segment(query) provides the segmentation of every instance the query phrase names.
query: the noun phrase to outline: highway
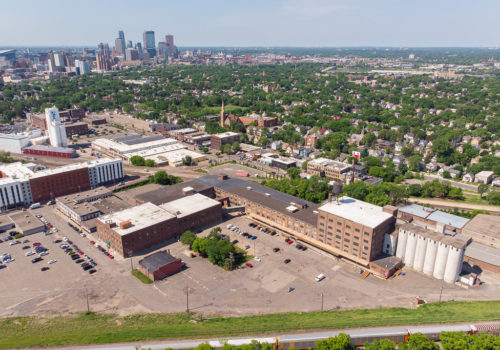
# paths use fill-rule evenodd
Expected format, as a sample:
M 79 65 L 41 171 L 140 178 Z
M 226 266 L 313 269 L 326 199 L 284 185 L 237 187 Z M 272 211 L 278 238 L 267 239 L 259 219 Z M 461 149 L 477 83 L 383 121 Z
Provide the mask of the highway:
M 368 336 L 388 336 L 399 333 L 407 333 L 410 328 L 412 334 L 417 332 L 428 333 L 430 330 L 439 332 L 444 331 L 455 331 L 471 324 L 479 325 L 499 324 L 496 322 L 472 322 L 470 323 L 423 325 L 414 326 L 410 325 L 383 327 L 357 328 L 322 331 L 301 332 L 264 335 L 257 335 L 242 337 L 228 337 L 201 339 L 177 340 L 151 341 L 143 341 L 122 343 L 95 345 L 87 345 L 56 347 L 44 347 L 44 349 L 57 349 L 86 350 L 132 350 L 141 349 L 162 350 L 167 348 L 178 349 L 186 349 L 193 348 L 202 343 L 207 343 L 214 347 L 223 345 L 225 343 L 236 345 L 248 344 L 252 339 L 264 343 L 274 343 L 277 337 L 279 337 L 296 340 L 305 339 L 317 340 L 335 336 L 341 333 L 349 334 L 354 337 L 359 335 Z

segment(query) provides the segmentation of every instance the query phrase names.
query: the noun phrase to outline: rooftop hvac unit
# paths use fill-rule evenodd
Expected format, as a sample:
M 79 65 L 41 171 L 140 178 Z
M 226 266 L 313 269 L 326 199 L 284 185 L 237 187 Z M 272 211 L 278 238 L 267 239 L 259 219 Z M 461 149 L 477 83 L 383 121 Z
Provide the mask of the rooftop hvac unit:
M 268 198 L 270 195 L 269 193 L 265 193 L 265 194 Z
M 247 190 L 252 190 L 252 187 L 248 186 L 247 187 L 246 186 Z
M 131 221 L 129 220 L 125 221 L 124 221 L 119 224 L 120 229 L 126 229 L 130 227 L 131 227 Z

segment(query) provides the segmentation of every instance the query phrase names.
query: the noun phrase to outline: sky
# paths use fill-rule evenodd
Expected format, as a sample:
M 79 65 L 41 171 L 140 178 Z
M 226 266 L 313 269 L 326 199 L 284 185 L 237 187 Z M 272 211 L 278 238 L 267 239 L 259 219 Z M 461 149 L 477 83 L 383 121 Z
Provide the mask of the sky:
M 500 0 L 119 0 L 0 0 L 0 46 L 95 46 L 100 42 L 107 42 L 112 46 L 119 30 L 124 30 L 126 39 L 141 43 L 144 30 L 155 30 L 156 42 L 163 39 L 166 34 L 174 34 L 176 46 L 286 46 L 309 47 L 369 46 L 414 47 L 500 47 Z

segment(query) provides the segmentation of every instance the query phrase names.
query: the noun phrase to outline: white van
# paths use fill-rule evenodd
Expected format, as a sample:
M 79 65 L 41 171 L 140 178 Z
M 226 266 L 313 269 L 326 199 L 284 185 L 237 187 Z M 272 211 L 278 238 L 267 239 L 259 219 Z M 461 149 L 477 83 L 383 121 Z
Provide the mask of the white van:
M 36 209 L 41 207 L 41 204 L 39 203 L 35 203 L 31 205 L 30 208 L 31 209 Z
M 318 282 L 322 281 L 325 277 L 325 275 L 323 274 L 319 274 L 319 275 L 315 277 L 315 280 Z

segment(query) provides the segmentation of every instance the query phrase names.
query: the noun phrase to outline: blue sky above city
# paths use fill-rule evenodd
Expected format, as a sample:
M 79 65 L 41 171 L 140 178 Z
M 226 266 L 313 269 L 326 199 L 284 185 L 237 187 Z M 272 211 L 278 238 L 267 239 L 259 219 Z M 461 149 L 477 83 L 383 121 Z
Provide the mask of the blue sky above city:
M 17 0 L 2 2 L 0 26 L 0 46 L 96 46 L 100 41 L 113 45 L 119 29 L 124 30 L 126 39 L 135 42 L 142 41 L 143 30 L 155 30 L 157 43 L 167 34 L 174 34 L 177 46 L 307 46 L 311 47 L 354 46 L 500 46 L 500 1 L 496 0 L 264 0 L 150 0 L 84 0 Z

